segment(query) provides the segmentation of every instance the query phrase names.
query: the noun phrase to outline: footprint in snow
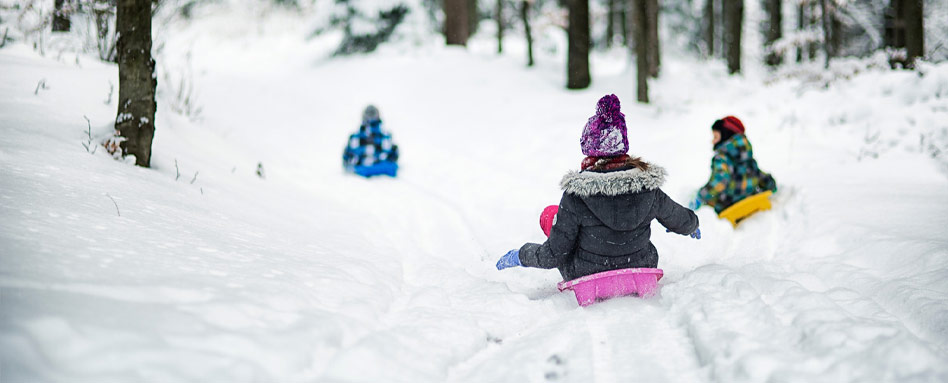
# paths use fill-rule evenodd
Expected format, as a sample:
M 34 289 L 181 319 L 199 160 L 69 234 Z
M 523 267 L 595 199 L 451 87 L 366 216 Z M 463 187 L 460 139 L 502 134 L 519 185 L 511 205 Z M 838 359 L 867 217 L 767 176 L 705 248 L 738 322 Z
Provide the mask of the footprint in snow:
M 556 354 L 552 354 L 546 361 L 547 362 L 546 371 L 544 375 L 545 380 L 551 382 L 557 381 L 566 376 L 566 364 L 565 360 L 560 356 Z

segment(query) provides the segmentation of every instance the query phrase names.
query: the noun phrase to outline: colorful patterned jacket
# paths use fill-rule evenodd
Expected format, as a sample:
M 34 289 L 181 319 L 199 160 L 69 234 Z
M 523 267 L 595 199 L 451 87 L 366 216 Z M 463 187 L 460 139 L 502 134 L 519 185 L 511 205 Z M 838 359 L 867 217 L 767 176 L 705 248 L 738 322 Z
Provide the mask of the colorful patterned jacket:
M 393 143 L 390 134 L 382 131 L 380 120 L 363 122 L 358 132 L 351 135 L 343 154 L 343 165 L 347 170 L 352 171 L 357 167 L 364 166 L 370 166 L 384 162 L 396 163 L 399 155 L 398 146 Z
M 769 190 L 776 192 L 777 188 L 776 182 L 771 175 L 760 170 L 753 156 L 753 148 L 744 134 L 736 134 L 716 147 L 711 166 L 711 176 L 707 184 L 699 190 L 698 197 L 701 203 L 713 207 L 717 214 L 737 202 L 749 196 Z

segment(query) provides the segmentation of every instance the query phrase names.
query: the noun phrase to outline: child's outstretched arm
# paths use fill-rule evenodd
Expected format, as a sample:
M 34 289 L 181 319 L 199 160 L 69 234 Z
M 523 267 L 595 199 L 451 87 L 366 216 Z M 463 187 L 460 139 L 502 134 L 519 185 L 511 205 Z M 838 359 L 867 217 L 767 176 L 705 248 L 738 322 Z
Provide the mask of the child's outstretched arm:
M 670 231 L 683 235 L 690 235 L 697 232 L 699 224 L 698 217 L 692 210 L 680 205 L 667 196 L 661 189 L 656 191 L 657 199 L 655 206 L 655 216 L 662 225 Z
M 557 268 L 566 263 L 572 255 L 578 236 L 580 224 L 579 218 L 575 213 L 574 205 L 579 199 L 565 194 L 561 200 L 555 222 L 552 226 L 548 240 L 541 244 L 527 243 L 520 248 L 519 256 L 522 266 L 547 269 Z
M 698 199 L 702 204 L 714 207 L 717 203 L 721 194 L 723 193 L 731 179 L 731 171 L 726 159 L 721 156 L 715 155 L 712 161 L 710 180 L 698 191 Z

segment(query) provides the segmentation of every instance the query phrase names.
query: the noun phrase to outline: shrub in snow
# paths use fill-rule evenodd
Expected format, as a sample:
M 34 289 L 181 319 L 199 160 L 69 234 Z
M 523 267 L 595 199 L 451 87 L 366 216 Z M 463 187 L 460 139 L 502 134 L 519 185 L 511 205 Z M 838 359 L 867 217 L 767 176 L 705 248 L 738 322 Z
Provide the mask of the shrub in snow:
M 351 0 L 337 0 L 333 14 L 329 21 L 328 28 L 316 30 L 313 35 L 317 35 L 328 29 L 341 29 L 343 33 L 343 39 L 333 55 L 346 55 L 360 53 L 368 53 L 373 51 L 380 45 L 390 39 L 398 26 L 403 22 L 410 11 L 409 7 L 400 3 L 392 4 L 387 6 L 369 7 Z
M 333 55 L 345 55 L 357 53 L 366 53 L 374 51 L 379 45 L 387 41 L 392 35 L 395 30 L 409 12 L 408 6 L 400 4 L 386 10 L 379 10 L 377 17 L 371 18 L 362 14 L 346 0 L 344 1 L 346 12 L 344 17 L 334 21 L 343 26 L 344 36 L 342 42 Z

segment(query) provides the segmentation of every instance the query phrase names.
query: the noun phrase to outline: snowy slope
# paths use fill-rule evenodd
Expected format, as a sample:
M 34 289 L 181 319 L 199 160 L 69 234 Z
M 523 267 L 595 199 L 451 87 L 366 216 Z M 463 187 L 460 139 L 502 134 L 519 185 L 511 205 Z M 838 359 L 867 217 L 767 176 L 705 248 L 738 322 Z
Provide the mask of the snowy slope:
M 97 138 L 110 132 L 116 102 L 105 103 L 116 69 L 88 58 L 44 59 L 22 44 L 0 50 L 0 311 L 0 371 L 5 381 L 473 381 L 481 382 L 772 381 L 948 381 L 948 236 L 948 184 L 945 155 L 948 133 L 948 65 L 928 66 L 924 76 L 873 69 L 824 85 L 808 79 L 727 78 L 719 64 L 667 59 L 662 79 L 653 85 L 654 106 L 633 105 L 634 82 L 621 55 L 597 56 L 593 89 L 573 93 L 562 90 L 562 63 L 541 60 L 540 67 L 524 72 L 515 41 L 501 59 L 487 53 L 486 42 L 473 42 L 471 51 L 423 45 L 402 53 L 392 47 L 370 56 L 325 60 L 326 44 L 302 41 L 298 29 L 260 25 L 265 34 L 234 36 L 210 18 L 204 27 L 181 30 L 164 41 L 168 63 L 190 51 L 201 116 L 196 122 L 172 112 L 168 83 L 162 83 L 152 170 L 117 163 L 101 150 L 90 156 L 83 147 L 87 115 Z M 706 209 L 699 211 L 704 237 L 699 241 L 652 230 L 666 276 L 661 295 L 651 300 L 620 298 L 584 309 L 555 289 L 556 271 L 493 269 L 495 258 L 527 241 L 543 240 L 536 222 L 541 208 L 559 200 L 558 179 L 581 161 L 578 137 L 599 96 L 615 92 L 624 102 L 633 152 L 666 167 L 672 173 L 664 190 L 683 203 L 706 179 L 710 155 L 708 127 L 715 118 L 734 113 L 744 120 L 761 166 L 774 174 L 781 186 L 773 211 L 753 217 L 735 231 Z M 366 103 L 377 103 L 403 154 L 400 178 L 364 180 L 340 172 L 341 148 Z M 265 181 L 253 174 L 259 161 L 268 172 Z M 49 87 L 32 94 L 42 78 Z

